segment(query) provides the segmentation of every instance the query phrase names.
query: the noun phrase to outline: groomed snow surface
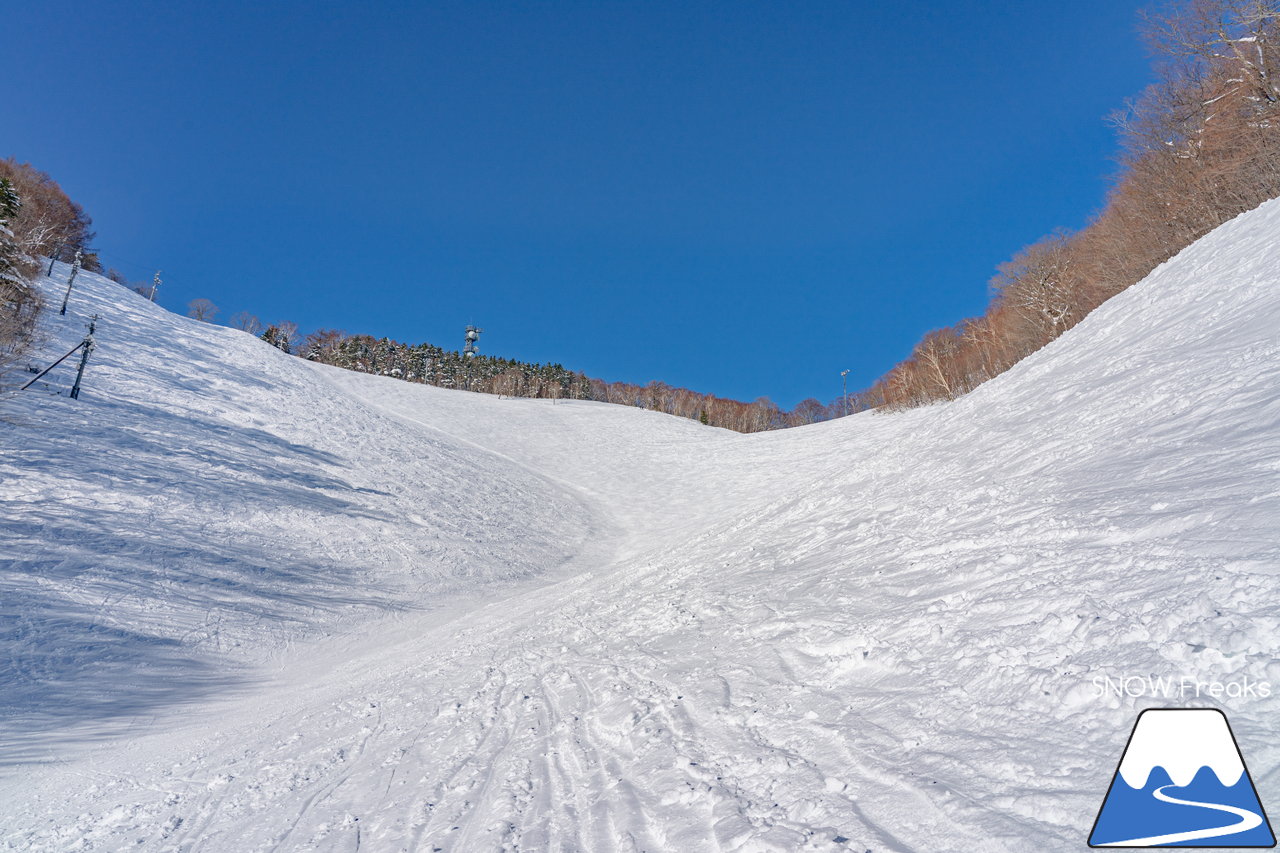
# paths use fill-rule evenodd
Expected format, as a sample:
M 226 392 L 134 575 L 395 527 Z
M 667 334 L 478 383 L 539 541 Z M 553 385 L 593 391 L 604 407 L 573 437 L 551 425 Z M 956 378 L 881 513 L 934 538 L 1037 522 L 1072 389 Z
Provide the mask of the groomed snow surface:
M 21 850 L 294 851 L 1050 851 L 1082 849 L 1138 710 L 1153 705 L 1217 705 L 1227 712 L 1264 804 L 1280 811 L 1280 698 L 1100 698 L 1094 678 L 1150 675 L 1280 684 L 1280 203 L 1272 202 L 1218 229 L 1015 369 L 955 403 L 746 437 L 648 411 L 592 403 L 510 400 L 349 373 L 288 357 L 243 333 L 178 317 L 99 277 L 80 274 L 67 317 L 49 316 L 39 364 L 70 348 L 94 312 L 102 318 L 80 401 L 69 400 L 70 364 L 0 407 L 0 848 Z M 46 287 L 57 306 L 68 270 L 60 265 Z

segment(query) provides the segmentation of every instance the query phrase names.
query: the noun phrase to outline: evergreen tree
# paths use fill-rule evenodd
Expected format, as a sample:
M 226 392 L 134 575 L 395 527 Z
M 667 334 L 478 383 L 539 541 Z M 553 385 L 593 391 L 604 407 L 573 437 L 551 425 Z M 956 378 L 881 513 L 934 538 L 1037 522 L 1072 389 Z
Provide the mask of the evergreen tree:
M 287 332 L 275 325 L 271 325 L 261 334 L 261 339 L 284 352 L 291 353 L 289 338 Z
M 22 205 L 21 197 L 8 179 L 0 178 L 0 370 L 19 356 L 31 342 L 41 302 L 37 293 L 28 281 L 35 269 L 34 262 L 20 247 L 9 224 L 16 217 Z
M 17 244 L 9 224 L 21 208 L 21 199 L 10 181 L 6 178 L 0 178 L 0 284 L 8 301 L 10 289 L 25 289 L 26 283 L 22 268 L 26 260 Z

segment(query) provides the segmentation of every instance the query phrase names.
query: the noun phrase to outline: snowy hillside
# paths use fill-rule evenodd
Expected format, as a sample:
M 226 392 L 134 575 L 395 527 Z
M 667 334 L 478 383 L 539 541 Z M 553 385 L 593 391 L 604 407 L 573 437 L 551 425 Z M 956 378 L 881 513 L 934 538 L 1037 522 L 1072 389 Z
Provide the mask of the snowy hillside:
M 70 370 L 52 373 L 49 388 L 3 400 L 0 445 L 0 846 L 23 850 L 734 850 L 1013 851 L 1082 849 L 1139 707 L 1200 703 L 1225 709 L 1264 803 L 1280 804 L 1278 698 L 1100 698 L 1094 679 L 1135 675 L 1280 684 L 1280 337 L 1280 202 L 1271 202 L 1217 230 L 1010 372 L 955 403 L 886 416 L 871 414 L 779 433 L 737 435 L 659 414 L 599 404 L 500 399 L 339 371 L 290 358 L 239 332 L 176 318 L 102 278 L 81 276 L 69 318 L 50 317 L 46 358 L 72 346 L 90 313 L 100 313 L 99 342 L 79 403 L 49 392 L 70 386 Z

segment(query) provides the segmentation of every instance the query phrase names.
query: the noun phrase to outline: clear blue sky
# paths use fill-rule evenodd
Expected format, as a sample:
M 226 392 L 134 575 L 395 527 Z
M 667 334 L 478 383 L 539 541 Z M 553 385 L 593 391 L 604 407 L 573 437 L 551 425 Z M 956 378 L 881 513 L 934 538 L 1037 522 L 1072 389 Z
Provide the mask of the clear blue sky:
M 199 296 L 233 312 L 459 348 L 465 323 L 483 325 L 482 352 L 534 361 L 556 361 L 607 380 L 665 381 L 743 400 L 766 394 L 787 408 L 806 396 L 838 397 L 841 369 L 850 368 L 851 388 L 864 386 L 906 355 L 922 333 L 982 310 L 993 269 L 1020 247 L 1057 227 L 1079 227 L 1102 201 L 1116 145 L 1103 117 L 1149 82 L 1134 2 L 633 2 L 41 2 L 9 4 L 3 13 L 6 81 L 0 151 L 49 171 L 94 218 L 105 262 L 142 281 L 165 269 L 161 301 L 175 311 Z

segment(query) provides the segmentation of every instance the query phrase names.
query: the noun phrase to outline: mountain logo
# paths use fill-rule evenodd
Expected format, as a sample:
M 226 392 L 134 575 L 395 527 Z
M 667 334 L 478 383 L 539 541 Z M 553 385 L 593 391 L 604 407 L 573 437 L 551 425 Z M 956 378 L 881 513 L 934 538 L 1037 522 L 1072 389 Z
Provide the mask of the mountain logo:
M 1198 847 L 1271 848 L 1277 843 L 1225 714 L 1215 709 L 1147 709 L 1140 712 L 1089 837 L 1089 847 Z

